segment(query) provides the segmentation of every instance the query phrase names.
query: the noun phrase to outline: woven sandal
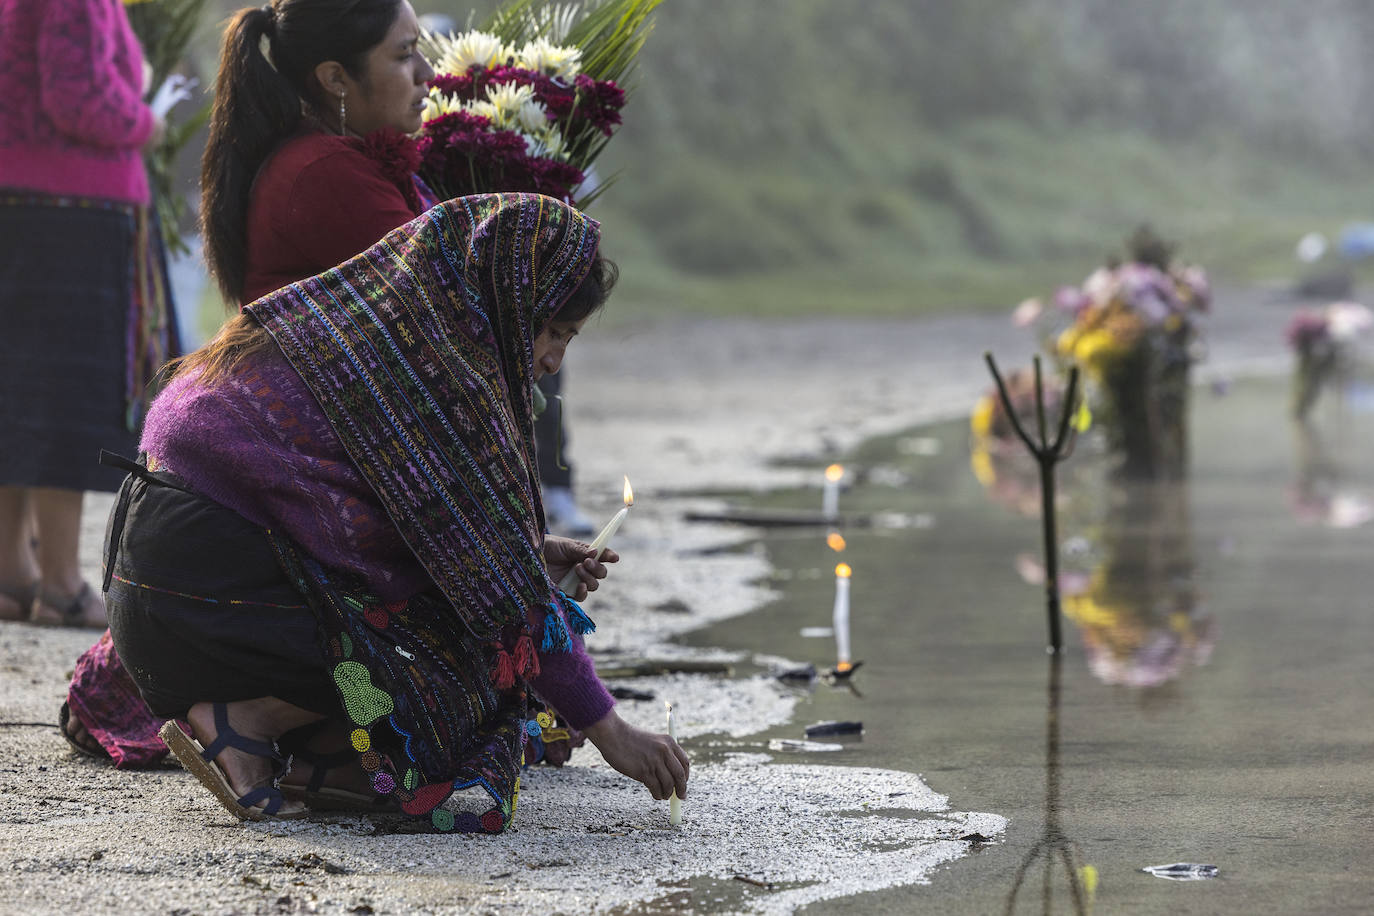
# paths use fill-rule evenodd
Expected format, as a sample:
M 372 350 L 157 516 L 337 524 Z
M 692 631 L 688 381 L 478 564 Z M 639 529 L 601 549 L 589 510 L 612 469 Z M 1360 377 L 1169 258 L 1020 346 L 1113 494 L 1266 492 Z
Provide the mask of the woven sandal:
M 36 581 L 23 586 L 0 586 L 0 597 L 7 600 L 15 605 L 17 610 L 13 613 L 6 611 L 0 612 L 0 621 L 23 621 L 28 619 L 37 593 L 38 587 Z
M 290 819 L 304 816 L 309 812 L 303 811 L 277 814 L 286 800 L 278 786 L 280 779 L 289 769 L 290 759 L 281 755 L 274 744 L 246 738 L 229 728 L 226 704 L 216 702 L 213 707 L 217 737 L 208 748 L 203 748 L 197 740 L 182 730 L 175 720 L 168 720 L 158 734 L 186 770 L 194 776 L 211 792 L 224 808 L 241 820 Z M 278 764 L 271 786 L 259 786 L 240 796 L 235 793 L 223 771 L 213 760 L 218 754 L 229 747 L 272 760 Z M 253 807 L 263 802 L 263 808 Z
M 42 589 L 38 589 L 33 602 L 33 612 L 29 618 L 32 623 L 45 626 L 77 628 L 105 628 L 107 624 L 104 618 L 97 622 L 87 622 L 83 616 L 88 602 L 96 596 L 88 583 L 83 582 L 82 586 L 76 595 L 69 599 L 52 600 Z M 46 608 L 55 613 L 55 619 L 41 619 L 36 612 L 41 608 Z

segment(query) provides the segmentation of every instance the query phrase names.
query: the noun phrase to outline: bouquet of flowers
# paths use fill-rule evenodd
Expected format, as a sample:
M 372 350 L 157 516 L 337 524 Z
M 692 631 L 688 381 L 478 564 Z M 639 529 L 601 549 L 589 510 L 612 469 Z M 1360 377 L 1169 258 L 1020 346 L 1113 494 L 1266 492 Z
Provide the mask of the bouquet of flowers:
M 141 46 L 145 63 L 145 97 L 161 118 L 178 101 L 188 97 L 195 83 L 175 73 L 183 61 L 208 0 L 123 0 L 126 14 Z M 176 161 L 191 137 L 208 121 L 210 105 L 207 101 L 189 117 L 175 124 L 169 123 L 157 141 L 144 155 L 156 216 L 168 251 L 185 253 L 188 249 L 181 238 L 178 227 L 186 208 L 185 196 L 174 188 Z
M 502 9 L 487 27 L 452 35 L 424 34 L 421 47 L 435 70 L 419 142 L 421 176 L 439 197 L 448 198 L 479 192 L 532 191 L 572 201 L 585 208 L 607 185 L 588 181 L 589 170 L 620 122 L 626 94 L 621 85 L 652 25 L 651 13 L 661 0 L 611 0 L 586 8 L 559 5 L 536 12 L 531 0 L 518 0 Z
M 1188 379 L 1198 337 L 1197 318 L 1210 308 L 1210 284 L 1202 268 L 1173 262 L 1173 247 L 1142 228 L 1128 242 L 1129 259 L 1096 270 L 1079 287 L 1062 287 L 1053 298 L 1059 320 L 1043 333 L 1043 345 L 1062 365 L 1075 363 L 1082 367 L 1094 397 L 1094 407 L 1114 451 L 1122 458 L 1122 469 L 1131 476 L 1178 476 L 1183 470 Z M 1046 324 L 1047 311 L 1039 299 L 1021 303 L 1013 317 L 1021 325 Z
M 1366 306 L 1351 302 L 1336 302 L 1321 310 L 1304 309 L 1295 314 L 1286 328 L 1286 339 L 1296 358 L 1291 410 L 1294 420 L 1306 421 L 1321 392 L 1329 385 L 1347 376 L 1352 368 L 1354 347 L 1358 339 L 1374 327 L 1374 316 Z

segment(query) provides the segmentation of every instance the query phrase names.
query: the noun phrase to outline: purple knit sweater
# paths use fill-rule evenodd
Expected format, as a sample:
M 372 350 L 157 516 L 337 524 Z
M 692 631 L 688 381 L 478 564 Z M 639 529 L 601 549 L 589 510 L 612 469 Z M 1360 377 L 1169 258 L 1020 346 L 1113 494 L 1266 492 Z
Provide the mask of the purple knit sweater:
M 119 0 L 0 0 L 0 151 L 0 187 L 136 203 L 148 203 L 149 191 L 141 151 L 155 129 L 154 115 L 142 101 L 142 54 Z
M 368 484 L 356 470 L 305 383 L 275 349 L 256 362 L 256 367 L 212 387 L 201 386 L 194 376 L 175 378 L 154 401 L 145 420 L 141 448 L 196 490 L 257 524 L 286 534 L 326 567 L 360 576 L 385 601 L 405 600 L 430 586 L 430 577 L 412 554 Z M 614 705 L 580 642 L 575 640 L 572 652 L 539 654 L 541 674 L 531 681 L 533 688 L 579 730 L 602 719 Z

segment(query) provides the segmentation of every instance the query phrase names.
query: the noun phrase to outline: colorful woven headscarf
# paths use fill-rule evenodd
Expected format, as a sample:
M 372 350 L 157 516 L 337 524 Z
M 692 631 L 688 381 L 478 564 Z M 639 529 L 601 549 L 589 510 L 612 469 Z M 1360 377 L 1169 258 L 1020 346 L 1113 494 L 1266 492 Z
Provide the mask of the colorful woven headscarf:
M 276 291 L 245 308 L 264 326 L 314 393 L 355 464 L 376 492 L 404 538 L 474 637 L 501 645 L 498 682 L 532 673 L 535 662 L 528 621 L 548 612 L 553 591 L 541 553 L 544 524 L 533 446 L 533 341 L 588 273 L 598 249 L 600 224 L 562 202 L 532 193 L 462 197 L 438 205 L 339 267 Z

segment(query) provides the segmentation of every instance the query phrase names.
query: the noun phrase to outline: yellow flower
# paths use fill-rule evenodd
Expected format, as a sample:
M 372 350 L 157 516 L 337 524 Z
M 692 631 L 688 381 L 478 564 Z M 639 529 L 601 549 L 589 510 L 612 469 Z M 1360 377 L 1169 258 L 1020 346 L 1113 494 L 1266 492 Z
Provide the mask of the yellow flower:
M 996 481 L 997 477 L 995 467 L 990 454 L 985 446 L 981 442 L 973 448 L 970 457 L 970 466 L 976 478 L 983 487 L 990 488 Z
M 1073 357 L 1091 371 L 1099 373 L 1121 350 L 1119 342 L 1113 333 L 1105 329 L 1095 329 L 1081 335 L 1073 348 Z
M 991 430 L 993 417 L 995 416 L 996 404 L 991 395 L 984 395 L 976 404 L 970 418 L 971 433 L 977 437 L 987 436 Z

